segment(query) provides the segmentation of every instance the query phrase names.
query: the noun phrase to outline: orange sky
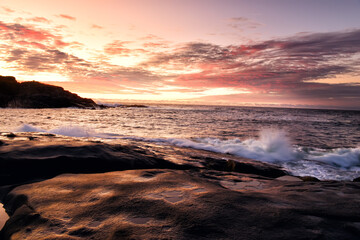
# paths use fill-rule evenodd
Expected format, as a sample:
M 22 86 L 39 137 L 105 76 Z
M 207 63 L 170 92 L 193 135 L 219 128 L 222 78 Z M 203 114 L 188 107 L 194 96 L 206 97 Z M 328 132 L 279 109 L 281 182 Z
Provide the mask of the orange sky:
M 22 81 L 35 80 L 59 85 L 82 96 L 105 101 L 150 101 L 238 105 L 261 105 L 360 109 L 360 31 L 359 2 L 350 0 L 340 3 L 332 0 L 306 1 L 270 1 L 171 0 L 92 0 L 88 1 L 2 0 L 0 7 L 0 75 L 11 75 Z

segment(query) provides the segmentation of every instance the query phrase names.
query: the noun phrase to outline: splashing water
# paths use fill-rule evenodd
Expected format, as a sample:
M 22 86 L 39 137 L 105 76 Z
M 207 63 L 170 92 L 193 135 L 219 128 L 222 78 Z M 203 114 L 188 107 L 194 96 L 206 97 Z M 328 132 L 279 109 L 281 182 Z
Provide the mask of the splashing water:
M 343 180 L 352 179 L 360 175 L 359 118 L 360 112 L 318 110 L 276 109 L 227 107 L 198 106 L 158 106 L 138 109 L 125 108 L 100 110 L 62 109 L 58 110 L 48 109 L 41 110 L 25 109 L 3 109 L 0 118 L 0 131 L 7 131 L 16 127 L 17 132 L 44 132 L 76 137 L 91 137 L 111 139 L 123 138 L 160 144 L 167 144 L 235 155 L 252 159 L 276 164 L 295 175 L 309 175 L 324 179 L 330 179 Z M 30 119 L 29 124 L 22 124 Z

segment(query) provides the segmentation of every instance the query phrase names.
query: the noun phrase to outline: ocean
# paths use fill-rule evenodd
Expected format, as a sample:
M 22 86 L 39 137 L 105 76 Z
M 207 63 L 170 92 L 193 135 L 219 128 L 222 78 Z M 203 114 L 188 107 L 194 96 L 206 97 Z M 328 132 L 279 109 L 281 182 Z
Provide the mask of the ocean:
M 146 142 L 162 145 L 173 145 L 178 147 L 200 149 L 225 154 L 229 154 L 269 163 L 280 166 L 291 174 L 297 176 L 312 176 L 322 180 L 351 180 L 360 176 L 360 111 L 321 110 L 303 109 L 219 106 L 161 105 L 149 105 L 145 108 L 139 107 L 118 107 L 99 110 L 73 109 L 0 109 L 0 132 L 45 132 L 73 137 L 95 138 L 99 140 L 110 141 L 118 139 L 129 139 L 133 141 Z

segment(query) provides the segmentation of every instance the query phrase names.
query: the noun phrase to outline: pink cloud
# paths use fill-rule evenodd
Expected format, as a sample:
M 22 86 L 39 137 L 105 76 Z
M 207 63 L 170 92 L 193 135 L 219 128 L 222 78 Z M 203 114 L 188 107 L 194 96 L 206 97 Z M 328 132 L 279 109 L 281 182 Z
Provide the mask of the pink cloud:
M 124 45 L 128 44 L 133 42 L 127 41 L 121 41 L 117 40 L 113 42 L 106 45 L 105 44 L 104 50 L 106 54 L 113 55 L 119 55 L 126 56 L 135 55 L 141 53 L 146 53 L 147 51 L 143 49 L 135 49 L 129 48 Z
M 57 15 L 57 17 L 59 17 L 69 20 L 74 21 L 77 19 L 75 17 L 64 14 L 59 14 L 61 15 Z
M 6 24 L 0 21 L 0 28 L 5 31 L 9 33 L 15 34 L 17 36 L 22 38 L 29 39 L 36 41 L 42 41 L 47 39 L 52 36 L 52 35 L 48 33 L 45 31 L 40 31 L 29 28 L 24 26 L 20 24 Z
M 105 51 L 105 53 L 112 55 L 126 55 L 131 53 L 131 51 L 130 49 L 125 47 L 124 45 L 129 43 L 131 42 L 114 41 L 114 42 L 107 44 L 104 49 Z
M 103 29 L 103 27 L 95 24 L 92 24 L 91 28 L 98 29 Z
M 27 26 L 20 24 L 8 24 L 0 21 L 0 29 L 4 30 L 3 34 L 7 34 L 7 39 L 16 38 L 18 43 L 23 45 L 25 44 L 35 46 L 37 46 L 41 48 L 45 45 L 50 46 L 52 45 L 58 47 L 63 47 L 71 45 L 63 41 L 61 36 L 53 34 L 47 30 L 35 29 L 35 26 L 27 25 Z
M 2 7 L 3 10 L 9 13 L 14 13 L 15 11 L 11 9 L 6 7 Z
M 42 17 L 32 17 L 34 18 L 30 18 L 26 20 L 36 22 L 43 23 L 48 23 L 48 24 L 52 22 L 46 18 Z
M 36 42 L 19 41 L 18 41 L 16 43 L 23 46 L 29 46 L 37 48 L 44 49 L 46 48 L 46 46 L 40 43 Z

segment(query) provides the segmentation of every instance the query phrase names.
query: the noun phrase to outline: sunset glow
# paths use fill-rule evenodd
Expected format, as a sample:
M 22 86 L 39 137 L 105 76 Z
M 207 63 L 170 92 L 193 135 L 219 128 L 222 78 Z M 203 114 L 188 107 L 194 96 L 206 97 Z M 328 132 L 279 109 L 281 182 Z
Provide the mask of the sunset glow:
M 48 1 L 2 0 L 0 7 L 0 75 L 13 75 L 20 81 L 34 80 L 59 85 L 84 97 L 109 101 L 163 101 L 211 104 L 240 105 L 259 105 L 299 107 L 314 107 L 360 109 L 360 2 L 354 0 L 338 1 L 332 0 L 304 1 L 241 1 L 199 0 L 195 1 L 141 0 Z

